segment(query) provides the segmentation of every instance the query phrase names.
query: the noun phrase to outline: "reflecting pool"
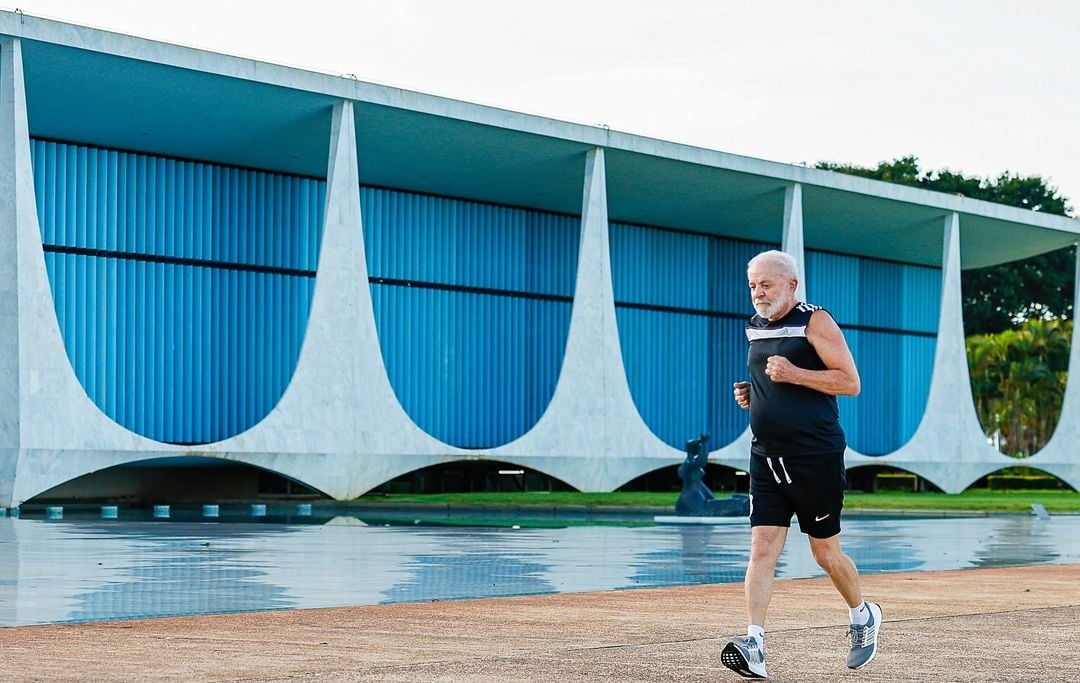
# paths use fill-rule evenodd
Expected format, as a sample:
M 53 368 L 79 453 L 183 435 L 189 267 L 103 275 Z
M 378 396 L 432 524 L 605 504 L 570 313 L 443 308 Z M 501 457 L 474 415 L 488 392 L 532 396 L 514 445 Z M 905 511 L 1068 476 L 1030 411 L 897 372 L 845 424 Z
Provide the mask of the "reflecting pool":
M 604 590 L 741 581 L 746 562 L 750 530 L 744 518 L 713 526 L 654 525 L 649 517 L 616 519 L 598 525 L 526 518 L 469 520 L 416 517 L 400 512 L 378 514 L 353 512 L 328 519 L 227 522 L 0 518 L 0 626 L 75 621 Z M 864 573 L 1057 563 L 1080 563 L 1080 516 L 1056 516 L 1045 522 L 1024 516 L 986 518 L 882 519 L 845 519 L 845 548 Z M 778 569 L 781 577 L 822 576 L 796 526 Z

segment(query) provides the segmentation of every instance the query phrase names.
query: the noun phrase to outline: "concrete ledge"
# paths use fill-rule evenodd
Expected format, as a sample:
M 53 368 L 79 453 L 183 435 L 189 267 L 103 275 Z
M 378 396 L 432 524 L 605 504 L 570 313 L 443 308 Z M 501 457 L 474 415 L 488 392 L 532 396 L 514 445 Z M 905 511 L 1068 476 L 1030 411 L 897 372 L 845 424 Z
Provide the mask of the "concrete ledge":
M 356 510 L 404 510 L 450 512 L 510 512 L 572 514 L 612 514 L 649 516 L 674 514 L 674 506 L 565 505 L 529 505 L 469 504 L 374 502 L 335 502 L 326 502 L 327 506 Z M 1014 511 L 908 509 L 844 509 L 843 518 L 866 516 L 874 516 L 932 518 L 950 518 L 1016 516 L 1032 516 L 1031 510 Z M 1065 513 L 1056 513 L 1052 516 L 1059 516 Z
M 662 514 L 673 514 L 674 506 L 641 506 L 595 505 L 527 504 L 448 504 L 441 503 L 365 502 L 349 502 L 329 502 L 326 506 L 351 510 L 386 511 L 407 510 L 423 512 L 477 512 L 486 513 L 497 512 L 562 515 L 635 515 L 648 516 Z

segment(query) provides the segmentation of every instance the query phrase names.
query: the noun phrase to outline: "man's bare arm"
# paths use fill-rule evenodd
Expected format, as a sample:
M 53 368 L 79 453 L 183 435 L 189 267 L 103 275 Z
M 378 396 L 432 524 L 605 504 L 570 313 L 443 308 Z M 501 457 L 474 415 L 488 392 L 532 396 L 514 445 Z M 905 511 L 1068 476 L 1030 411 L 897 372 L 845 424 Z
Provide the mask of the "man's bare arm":
M 818 310 L 812 314 L 806 330 L 807 338 L 825 365 L 826 370 L 811 370 L 797 367 L 784 357 L 772 356 L 767 360 L 766 373 L 773 381 L 797 384 L 831 395 L 857 396 L 861 389 L 860 378 L 853 358 L 839 327 L 826 311 Z

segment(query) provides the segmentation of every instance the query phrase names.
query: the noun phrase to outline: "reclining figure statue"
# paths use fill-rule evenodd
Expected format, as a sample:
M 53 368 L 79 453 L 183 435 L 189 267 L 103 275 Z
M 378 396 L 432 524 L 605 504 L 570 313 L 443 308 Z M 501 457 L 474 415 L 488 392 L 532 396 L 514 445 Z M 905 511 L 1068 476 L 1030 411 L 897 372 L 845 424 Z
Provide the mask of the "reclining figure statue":
M 687 456 L 684 462 L 679 466 L 677 471 L 683 483 L 681 492 L 677 500 L 675 508 L 676 514 L 682 516 L 708 517 L 749 515 L 749 498 L 742 494 L 732 494 L 728 499 L 717 499 L 703 481 L 708 457 L 707 442 L 711 435 L 703 433 L 696 439 L 689 440 L 686 445 Z

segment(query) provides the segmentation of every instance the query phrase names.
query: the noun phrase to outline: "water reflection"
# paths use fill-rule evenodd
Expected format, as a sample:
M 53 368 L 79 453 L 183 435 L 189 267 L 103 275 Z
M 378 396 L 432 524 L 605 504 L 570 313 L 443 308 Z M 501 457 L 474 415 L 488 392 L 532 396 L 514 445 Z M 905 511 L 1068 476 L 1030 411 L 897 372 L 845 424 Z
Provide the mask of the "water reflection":
M 1052 563 L 1058 561 L 1059 556 L 1058 547 L 1045 532 L 1046 526 L 1049 522 L 1034 522 L 1018 519 L 1003 520 L 1001 524 L 980 540 L 973 565 L 981 567 L 1009 566 L 1031 563 L 1031 557 L 1042 563 Z
M 586 526 L 551 523 L 517 528 L 486 519 L 487 526 L 459 526 L 344 515 L 331 520 L 305 520 L 306 524 L 159 522 L 0 519 L 0 625 L 497 596 L 741 581 L 745 568 L 750 533 L 744 519 L 720 526 Z M 955 519 L 846 520 L 845 547 L 864 573 L 1064 562 L 1080 563 L 1080 517 L 1056 517 L 1046 523 L 1023 517 Z M 794 528 L 777 573 L 782 577 L 821 576 L 803 536 Z

